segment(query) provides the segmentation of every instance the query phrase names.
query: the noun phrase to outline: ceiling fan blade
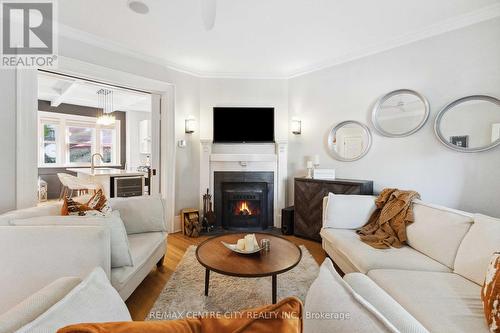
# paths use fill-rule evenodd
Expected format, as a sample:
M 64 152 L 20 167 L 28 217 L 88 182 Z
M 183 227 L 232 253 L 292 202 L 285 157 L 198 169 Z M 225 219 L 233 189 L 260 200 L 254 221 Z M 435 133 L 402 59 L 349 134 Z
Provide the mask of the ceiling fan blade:
M 210 30 L 214 27 L 216 16 L 216 0 L 201 0 L 201 10 L 203 23 L 204 27 L 206 30 Z

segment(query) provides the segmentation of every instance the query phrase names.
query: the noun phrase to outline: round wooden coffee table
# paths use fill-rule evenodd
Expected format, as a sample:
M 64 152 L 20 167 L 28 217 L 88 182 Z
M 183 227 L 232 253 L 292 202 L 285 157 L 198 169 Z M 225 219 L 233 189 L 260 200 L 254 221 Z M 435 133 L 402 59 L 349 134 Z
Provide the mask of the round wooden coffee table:
M 212 271 L 225 275 L 245 278 L 272 277 L 272 303 L 276 304 L 277 284 L 277 275 L 285 272 L 293 268 L 300 262 L 302 255 L 300 248 L 293 243 L 281 237 L 269 234 L 261 233 L 254 233 L 260 245 L 260 239 L 266 238 L 270 240 L 270 251 L 266 252 L 262 251 L 257 253 L 248 255 L 235 253 L 222 245 L 221 241 L 232 244 L 236 243 L 238 239 L 242 238 L 248 233 L 237 233 L 217 236 L 211 238 L 203 242 L 197 247 L 196 254 L 197 260 L 206 268 L 205 279 L 205 296 L 208 296 L 210 273 Z

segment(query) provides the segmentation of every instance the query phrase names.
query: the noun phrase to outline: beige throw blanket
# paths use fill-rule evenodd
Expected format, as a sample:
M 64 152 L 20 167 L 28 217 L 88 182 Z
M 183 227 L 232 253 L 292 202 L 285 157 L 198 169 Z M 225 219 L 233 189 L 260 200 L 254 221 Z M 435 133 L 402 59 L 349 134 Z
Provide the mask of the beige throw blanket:
M 414 221 L 412 200 L 421 197 L 416 191 L 401 191 L 397 189 L 384 189 L 380 194 L 376 200 L 376 205 L 377 209 L 374 211 L 366 225 L 361 228 L 358 232 L 362 241 L 375 248 L 383 249 L 392 247 L 401 248 L 407 239 L 406 234 L 406 226 Z

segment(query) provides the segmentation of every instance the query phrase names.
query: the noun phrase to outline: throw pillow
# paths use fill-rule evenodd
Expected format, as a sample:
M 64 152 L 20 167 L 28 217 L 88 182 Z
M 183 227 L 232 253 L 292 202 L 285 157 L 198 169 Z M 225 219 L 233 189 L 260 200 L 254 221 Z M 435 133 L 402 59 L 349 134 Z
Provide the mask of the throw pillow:
M 128 234 L 133 234 L 151 232 L 162 232 L 167 231 L 164 213 L 165 208 L 163 199 L 157 196 L 138 196 L 140 197 L 122 198 L 114 198 L 110 199 L 110 205 L 113 210 L 119 211 Z
M 326 228 L 351 229 L 358 229 L 365 225 L 376 208 L 375 203 L 376 197 L 367 195 L 342 195 L 329 193 L 328 200 L 323 221 L 323 227 Z
M 102 268 L 97 267 L 78 285 L 74 288 L 61 300 L 40 316 L 30 323 L 22 327 L 17 333 L 38 332 L 55 332 L 59 329 L 68 325 L 85 322 L 131 321 L 131 317 L 125 304 L 118 293 L 110 283 Z
M 104 216 L 104 214 L 96 210 L 89 207 L 88 205 L 80 203 L 69 197 L 65 197 L 63 205 L 61 209 L 61 215 L 64 216 Z
M 0 226 L 9 225 L 10 221 L 16 219 L 23 219 L 40 216 L 57 216 L 61 215 L 61 208 L 59 202 L 52 202 L 39 206 L 33 207 L 17 210 L 11 211 L 4 214 L 0 215 Z
M 458 249 L 454 264 L 454 272 L 474 282 L 480 286 L 483 284 L 486 271 L 490 261 L 492 253 L 500 251 L 500 219 L 494 218 L 479 214 L 475 214 L 474 218 L 474 222 L 462 241 Z
M 111 208 L 109 207 L 108 200 L 102 190 L 103 189 L 99 189 L 89 200 L 86 205 L 87 206 L 91 209 L 96 210 L 106 215 L 110 213 L 111 212 Z
M 493 257 L 489 265 L 481 292 L 481 297 L 487 322 L 491 332 L 500 332 L 500 252 L 496 252 Z
M 129 247 L 129 243 L 127 233 L 122 220 L 118 211 L 116 211 L 106 217 L 59 216 L 48 216 L 23 219 L 9 221 L 11 225 L 22 226 L 92 226 L 103 226 L 110 230 L 111 267 L 113 268 L 127 266 L 133 266 L 133 262 Z
M 215 332 L 220 333 L 238 332 L 282 333 L 298 333 L 302 332 L 302 304 L 300 300 L 293 297 L 289 297 L 274 305 L 269 305 L 258 308 L 241 311 L 231 316 L 230 314 L 218 316 L 209 315 L 205 317 L 190 318 L 181 320 L 136 322 L 121 322 L 97 324 L 77 324 L 60 329 L 57 333 L 105 333 L 120 332 L 137 333 L 141 332 L 156 333 L 172 332 L 183 333 Z

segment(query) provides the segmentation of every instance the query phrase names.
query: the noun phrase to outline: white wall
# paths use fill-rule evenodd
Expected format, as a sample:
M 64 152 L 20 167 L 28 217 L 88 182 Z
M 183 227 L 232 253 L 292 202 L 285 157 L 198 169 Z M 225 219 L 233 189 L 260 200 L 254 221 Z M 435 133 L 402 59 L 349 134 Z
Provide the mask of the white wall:
M 481 212 L 500 217 L 500 206 L 498 202 L 500 195 L 500 148 L 483 153 L 467 154 L 451 151 L 438 142 L 433 133 L 433 120 L 438 111 L 449 102 L 457 98 L 472 94 L 484 94 L 500 97 L 500 18 L 459 30 L 299 77 L 289 80 L 289 97 L 290 117 L 299 116 L 302 120 L 302 136 L 290 134 L 289 163 L 289 192 L 293 193 L 293 176 L 304 174 L 305 161 L 309 155 L 320 154 L 321 167 L 336 168 L 338 177 L 375 180 L 375 191 L 392 186 L 420 191 L 423 200 L 474 212 Z M 356 162 L 338 162 L 329 156 L 326 146 L 326 138 L 331 127 L 338 122 L 351 119 L 369 123 L 371 109 L 377 98 L 390 91 L 402 88 L 415 89 L 428 98 L 431 106 L 431 117 L 423 129 L 408 138 L 385 138 L 373 131 L 373 146 L 367 156 Z M 293 194 L 288 197 L 293 201 Z
M 249 79 L 201 79 L 200 88 L 200 133 L 202 139 L 213 139 L 212 126 L 213 106 L 268 106 L 275 107 L 276 116 L 275 123 L 276 129 L 275 140 L 287 140 L 288 136 L 288 80 Z
M 1 138 L 0 151 L 0 156 L 3 156 L 0 160 L 0 187 L 2 190 L 0 197 L 0 213 L 7 211 L 15 207 L 16 203 L 16 113 L 15 109 L 16 105 L 16 78 L 14 70 L 6 69 L 0 69 L 0 134 Z

